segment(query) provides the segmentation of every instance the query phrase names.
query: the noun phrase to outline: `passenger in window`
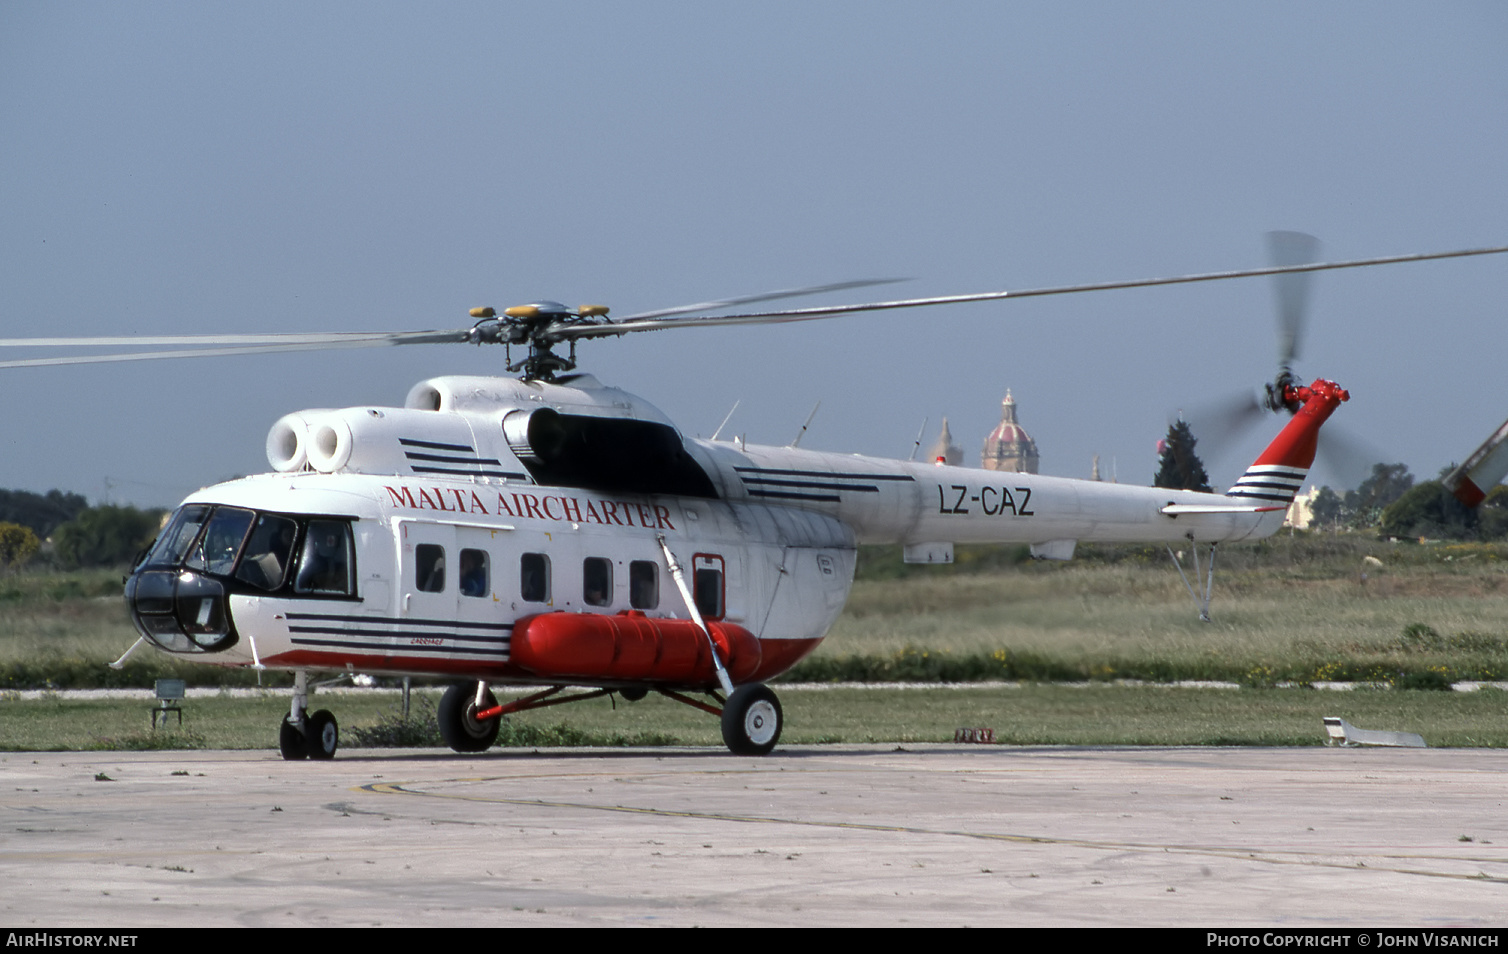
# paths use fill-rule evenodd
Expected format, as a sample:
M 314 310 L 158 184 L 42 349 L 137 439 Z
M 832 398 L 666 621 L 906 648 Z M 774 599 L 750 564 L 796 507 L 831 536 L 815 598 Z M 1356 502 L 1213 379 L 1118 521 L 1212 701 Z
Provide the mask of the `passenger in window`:
M 602 558 L 586 558 L 583 566 L 584 588 L 584 598 L 586 603 L 593 606 L 608 606 L 611 602 L 611 562 Z
M 656 609 L 658 604 L 657 565 L 647 561 L 635 561 L 630 564 L 630 605 L 636 609 Z
M 488 576 L 485 553 L 479 550 L 463 549 L 461 555 L 460 591 L 463 596 L 480 597 L 487 595 L 488 589 Z
M 521 556 L 521 595 L 524 601 L 546 603 L 550 601 L 549 562 L 547 557 L 541 554 L 526 553 Z

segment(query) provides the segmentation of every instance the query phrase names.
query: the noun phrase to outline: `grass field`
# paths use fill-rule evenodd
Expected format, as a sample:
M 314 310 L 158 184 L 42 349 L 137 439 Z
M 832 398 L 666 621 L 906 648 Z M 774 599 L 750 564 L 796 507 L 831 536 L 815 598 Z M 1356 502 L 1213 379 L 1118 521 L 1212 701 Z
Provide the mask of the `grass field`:
M 888 689 L 860 688 L 792 688 L 779 692 L 787 723 L 781 745 L 875 742 L 951 742 L 956 728 L 990 727 L 998 743 L 1040 745 L 1312 745 L 1324 742 L 1323 716 L 1340 716 L 1356 726 L 1421 733 L 1431 746 L 1508 747 L 1508 693 L 1491 689 L 1468 693 L 1410 690 L 1337 692 L 1296 689 L 1197 689 L 1103 685 L 1076 686 L 1027 684 L 1018 686 Z M 273 749 L 287 696 L 263 698 L 211 698 L 186 701 L 184 723 L 151 730 L 150 701 L 47 699 L 36 701 L 0 701 L 0 751 L 123 750 L 166 748 Z M 513 716 L 499 744 L 526 747 L 569 745 L 722 745 L 716 718 L 654 695 L 634 704 L 601 699 Z M 397 733 L 397 695 L 377 693 L 316 696 L 313 706 L 332 709 L 341 723 L 343 749 L 387 741 L 412 746 L 441 746 L 432 718 L 436 692 L 415 692 L 411 724 Z
M 1003 742 L 1305 744 L 1320 741 L 1319 717 L 1337 714 L 1360 726 L 1420 732 L 1434 745 L 1508 745 L 1504 692 L 1438 693 L 1457 680 L 1508 680 L 1508 546 L 1391 544 L 1363 535 L 1302 534 L 1224 550 L 1218 555 L 1213 622 L 1203 624 L 1164 550 L 1138 547 L 1083 548 L 1071 563 L 1034 563 L 1014 548 L 961 548 L 952 567 L 907 567 L 892 548 L 866 548 L 849 605 L 824 644 L 784 682 L 1022 680 L 1022 689 L 783 691 L 790 742 L 945 740 L 961 726 L 991 726 Z M 198 686 L 255 686 L 255 673 L 186 664 L 143 650 L 120 672 L 105 667 L 136 640 L 120 598 L 120 571 L 0 576 L 0 688 L 150 686 L 154 678 L 177 675 Z M 520 744 L 657 742 L 717 743 L 716 721 L 681 706 L 655 698 L 613 710 L 606 700 L 517 717 Z M 59 701 L 0 702 L 0 749 L 139 747 L 168 742 L 147 732 L 146 705 Z M 244 747 L 269 746 L 283 699 L 199 702 L 177 744 Z M 384 703 L 342 696 L 336 709 L 350 746 L 357 728 L 378 725 Z M 1159 682 L 1215 679 L 1250 686 L 1250 691 L 1135 689 L 1103 685 L 1125 678 Z M 1270 686 L 1356 680 L 1396 690 L 1331 693 Z M 288 674 L 266 674 L 268 684 L 287 686 Z M 1093 690 L 1040 683 L 1100 683 Z

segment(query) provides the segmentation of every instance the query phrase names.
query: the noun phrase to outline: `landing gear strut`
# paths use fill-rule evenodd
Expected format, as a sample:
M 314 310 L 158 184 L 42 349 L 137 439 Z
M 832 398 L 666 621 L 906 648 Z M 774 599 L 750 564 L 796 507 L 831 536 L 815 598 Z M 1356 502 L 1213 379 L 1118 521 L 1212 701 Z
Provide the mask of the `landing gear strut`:
M 648 690 L 637 686 L 614 689 L 598 689 L 562 696 L 567 687 L 559 684 L 500 706 L 484 682 L 449 686 L 442 697 L 437 714 L 441 735 L 448 746 L 460 753 L 477 753 L 485 751 L 496 741 L 503 715 L 562 704 L 587 700 L 617 693 L 629 699 L 642 699 Z M 717 706 L 668 688 L 656 688 L 661 695 L 720 718 L 723 740 L 731 752 L 738 755 L 764 755 L 773 750 L 779 740 L 783 726 L 783 711 L 775 693 L 762 683 L 739 687 L 725 700 L 714 690 L 706 690 Z
M 1193 560 L 1195 582 L 1191 583 L 1177 555 L 1170 546 L 1167 548 L 1171 558 L 1199 611 L 1199 619 L 1203 622 L 1211 622 L 1209 610 L 1212 597 L 1216 543 L 1208 543 L 1208 558 L 1206 571 L 1201 572 L 1199 560 L 1199 545 L 1190 533 L 1188 537 Z M 1196 591 L 1195 583 L 1200 587 Z
M 306 711 L 309 691 L 307 672 L 300 670 L 295 673 L 295 681 L 290 711 L 279 727 L 279 751 L 285 760 L 300 760 L 306 758 L 325 760 L 333 758 L 338 747 L 339 735 L 337 720 L 328 710 L 320 710 L 310 714 Z

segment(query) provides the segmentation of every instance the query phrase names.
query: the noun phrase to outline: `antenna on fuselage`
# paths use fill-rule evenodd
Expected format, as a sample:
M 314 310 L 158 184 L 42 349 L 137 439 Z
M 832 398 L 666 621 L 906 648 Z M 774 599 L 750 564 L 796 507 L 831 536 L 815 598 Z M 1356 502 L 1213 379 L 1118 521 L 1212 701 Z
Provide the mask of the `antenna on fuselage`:
M 929 419 L 925 417 L 923 422 L 914 441 L 912 451 L 907 460 L 914 461 L 916 455 L 919 450 L 921 440 L 925 432 Z
M 790 448 L 796 448 L 801 440 L 804 436 L 810 424 L 814 418 L 820 406 L 820 400 L 819 400 L 806 420 L 797 436 L 787 446 Z
M 710 439 L 712 441 L 716 441 L 723 429 L 736 411 L 742 399 L 738 399 L 734 404 Z

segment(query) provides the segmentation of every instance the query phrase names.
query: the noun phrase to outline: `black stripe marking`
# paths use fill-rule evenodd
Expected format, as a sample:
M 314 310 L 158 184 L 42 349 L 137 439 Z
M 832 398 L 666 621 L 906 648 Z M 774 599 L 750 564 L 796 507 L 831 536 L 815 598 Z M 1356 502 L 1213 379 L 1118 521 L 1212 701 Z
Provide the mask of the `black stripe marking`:
M 873 485 L 833 483 L 816 481 L 803 481 L 744 476 L 745 483 L 775 486 L 794 487 L 834 490 L 851 490 L 865 492 L 878 493 L 878 487 Z
M 733 468 L 741 474 L 746 473 L 812 477 L 839 480 L 882 480 L 915 482 L 915 477 L 908 475 L 855 473 L 821 472 L 786 469 L 751 467 L 737 467 Z
M 505 477 L 516 479 L 528 479 L 528 475 L 523 473 L 488 470 L 484 469 L 470 470 L 409 465 L 414 473 L 426 473 L 471 476 Z
M 468 463 L 500 465 L 501 461 L 497 459 L 474 457 L 464 457 L 419 453 L 405 450 L 405 457 L 410 460 L 457 463 Z
M 306 639 L 293 639 L 292 644 L 299 646 L 318 646 L 350 650 L 367 650 L 396 659 L 402 659 L 412 655 L 423 657 L 440 657 L 457 654 L 489 659 L 497 659 L 507 654 L 491 650 L 473 649 L 463 648 L 394 646 L 383 644 L 373 644 L 336 640 Z M 404 652 L 422 648 L 420 653 Z
M 474 448 L 469 445 L 462 445 L 403 438 L 399 438 L 400 445 L 423 447 L 433 449 L 467 452 L 474 453 Z
M 290 633 L 304 633 L 328 635 L 344 635 L 370 637 L 422 638 L 426 639 L 443 638 L 473 643 L 492 644 L 508 644 L 512 635 L 494 636 L 426 631 L 374 630 L 334 627 L 302 626 L 289 626 Z
M 752 496 L 785 499 L 803 500 L 840 503 L 842 499 L 835 495 L 822 495 L 775 491 L 769 491 L 754 489 L 750 489 L 748 493 Z
M 384 617 L 361 615 L 350 615 L 295 613 L 285 614 L 289 620 L 303 620 L 358 623 L 372 625 L 442 626 L 490 629 L 502 631 L 513 629 L 513 623 L 499 623 Z

